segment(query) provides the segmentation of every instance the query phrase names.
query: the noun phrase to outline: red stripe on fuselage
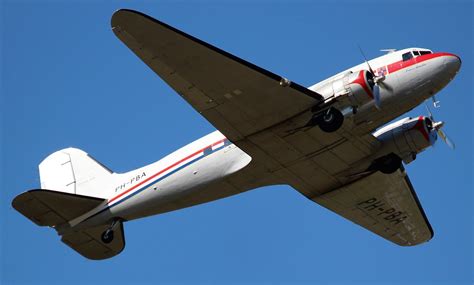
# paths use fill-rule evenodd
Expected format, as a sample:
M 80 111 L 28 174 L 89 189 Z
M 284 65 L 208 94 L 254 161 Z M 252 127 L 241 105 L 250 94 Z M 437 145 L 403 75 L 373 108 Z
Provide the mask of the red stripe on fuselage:
M 211 147 L 212 147 L 221 143 L 223 143 L 226 139 L 225 138 L 223 139 L 218 141 L 212 144 Z
M 435 53 L 418 56 L 417 56 L 406 61 L 401 60 L 388 65 L 387 66 L 388 73 L 390 74 L 400 70 L 414 65 L 431 59 L 446 56 L 452 56 L 457 57 L 456 55 L 449 53 L 442 52 L 440 53 Z
M 167 167 L 161 170 L 155 174 L 146 179 L 134 186 L 127 190 L 112 198 L 108 201 L 109 204 L 115 200 L 119 198 L 133 190 L 151 180 L 159 175 L 176 166 L 185 161 L 202 152 L 206 149 L 222 142 L 226 140 L 224 138 L 193 153 L 187 156 Z

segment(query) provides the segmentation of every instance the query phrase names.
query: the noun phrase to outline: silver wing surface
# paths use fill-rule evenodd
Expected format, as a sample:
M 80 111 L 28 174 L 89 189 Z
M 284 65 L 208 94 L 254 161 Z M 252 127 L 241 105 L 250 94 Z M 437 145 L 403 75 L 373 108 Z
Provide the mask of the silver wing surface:
M 119 10 L 113 15 L 111 23 L 114 34 L 159 76 L 220 131 L 236 145 L 252 157 L 250 165 L 225 180 L 230 195 L 261 186 L 276 184 L 289 184 L 307 197 L 319 202 L 316 198 L 364 177 L 352 175 L 366 169 L 371 163 L 363 160 L 379 148 L 380 142 L 368 131 L 355 125 L 351 120 L 346 120 L 340 129 L 333 133 L 324 133 L 319 128 L 305 127 L 312 115 L 311 109 L 323 108 L 324 98 L 319 94 L 217 48 L 142 13 L 130 10 Z M 186 206 L 213 199 L 206 197 L 192 197 Z

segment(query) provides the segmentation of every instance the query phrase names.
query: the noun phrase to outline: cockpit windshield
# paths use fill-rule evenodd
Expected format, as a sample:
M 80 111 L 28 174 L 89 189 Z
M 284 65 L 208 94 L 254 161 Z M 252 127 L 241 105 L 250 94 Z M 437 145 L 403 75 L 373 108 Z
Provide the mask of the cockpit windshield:
M 407 61 L 411 59 L 412 57 L 413 59 L 413 54 L 410 52 L 406 52 L 408 53 L 405 53 L 402 55 L 403 61 Z
M 428 54 L 432 54 L 432 51 L 428 50 L 413 50 L 409 52 L 407 52 L 402 55 L 403 61 L 407 61 L 415 57 L 424 55 Z
M 432 51 L 428 50 L 412 50 L 411 52 L 407 52 L 402 55 L 403 59 L 403 61 L 406 61 L 412 59 L 414 57 L 420 56 L 422 55 L 434 53 Z

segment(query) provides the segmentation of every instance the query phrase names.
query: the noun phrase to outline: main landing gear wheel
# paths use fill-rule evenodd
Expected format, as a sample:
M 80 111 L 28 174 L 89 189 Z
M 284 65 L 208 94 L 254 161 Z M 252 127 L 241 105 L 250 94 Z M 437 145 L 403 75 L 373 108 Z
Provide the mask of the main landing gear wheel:
M 321 130 L 329 133 L 337 131 L 342 125 L 344 120 L 344 116 L 343 115 L 340 111 L 335 108 L 331 107 L 326 111 L 319 115 L 318 120 L 318 124 Z
M 108 244 L 112 242 L 114 238 L 114 231 L 110 229 L 108 229 L 102 233 L 101 240 L 106 244 Z
M 378 161 L 378 163 L 377 167 L 379 171 L 385 174 L 389 174 L 393 173 L 398 170 L 401 166 L 402 162 L 401 158 L 396 155 L 392 153 L 386 156 L 382 159 Z

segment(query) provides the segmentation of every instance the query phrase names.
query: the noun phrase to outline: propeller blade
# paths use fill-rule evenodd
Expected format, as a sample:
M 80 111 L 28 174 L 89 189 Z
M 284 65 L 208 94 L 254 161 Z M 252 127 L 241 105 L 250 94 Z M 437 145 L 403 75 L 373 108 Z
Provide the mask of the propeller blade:
M 373 92 L 375 104 L 376 108 L 380 110 L 381 108 L 380 90 L 380 88 L 378 84 L 375 84 L 373 88 Z
M 359 44 L 358 46 L 360 51 L 368 67 L 369 71 L 374 77 L 376 76 L 373 70 L 368 61 L 366 56 L 365 55 L 365 54 Z
M 449 147 L 454 150 L 455 149 L 455 145 L 453 141 L 451 141 L 447 135 L 440 129 L 438 129 L 437 132 L 438 134 Z
M 445 132 L 442 131 L 442 127 L 446 124 L 442 121 L 438 121 L 438 122 L 434 120 L 433 115 L 430 108 L 428 103 L 426 99 L 425 104 L 425 106 L 430 119 L 432 123 L 432 128 L 436 130 L 439 137 L 443 138 L 442 139 L 448 146 L 449 147 L 454 150 L 455 149 L 455 145 L 453 141 L 447 136 Z

